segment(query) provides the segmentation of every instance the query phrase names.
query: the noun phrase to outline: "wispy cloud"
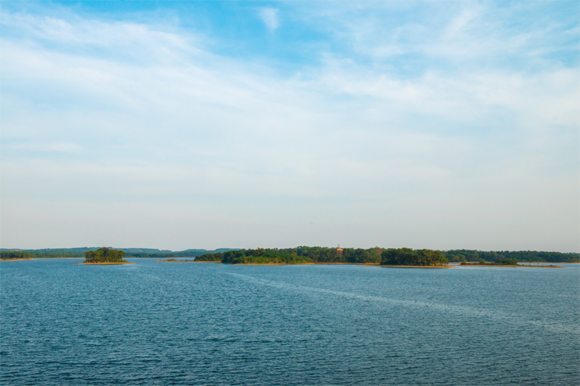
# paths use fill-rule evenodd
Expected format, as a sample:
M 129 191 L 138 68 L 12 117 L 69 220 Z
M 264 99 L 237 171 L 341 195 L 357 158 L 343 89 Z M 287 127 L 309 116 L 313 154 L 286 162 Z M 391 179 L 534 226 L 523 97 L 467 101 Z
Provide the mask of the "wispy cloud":
M 351 50 L 339 52 L 341 56 L 345 54 L 353 60 L 365 63 L 370 59 L 374 65 L 404 73 L 418 75 L 430 70 L 474 71 L 483 68 L 508 69 L 512 71 L 542 70 L 553 65 L 555 60 L 578 64 L 579 27 L 577 21 L 578 7 L 569 2 L 562 2 L 560 7 L 552 3 L 536 3 L 529 5 L 471 1 L 438 3 L 420 2 L 386 2 L 366 4 L 370 7 L 360 7 L 354 4 L 335 4 L 332 8 L 315 6 L 305 12 L 311 20 L 323 29 L 330 31 Z
M 259 15 L 261 19 L 264 23 L 267 28 L 271 31 L 275 31 L 279 26 L 279 19 L 278 14 L 279 10 L 272 8 L 263 8 L 259 10 Z

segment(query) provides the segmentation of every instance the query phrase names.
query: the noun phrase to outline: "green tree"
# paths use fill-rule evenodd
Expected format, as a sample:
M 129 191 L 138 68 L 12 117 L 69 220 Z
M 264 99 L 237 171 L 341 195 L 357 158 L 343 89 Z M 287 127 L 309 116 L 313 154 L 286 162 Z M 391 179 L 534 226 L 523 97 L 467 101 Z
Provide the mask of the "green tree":
M 126 262 L 123 258 L 125 255 L 125 251 L 121 250 L 110 249 L 105 247 L 94 251 L 87 251 L 85 254 L 85 262 L 90 263 L 115 263 Z
M 382 257 L 381 264 L 384 265 L 396 265 L 419 266 L 430 266 L 447 265 L 449 261 L 442 252 L 438 251 L 425 249 L 419 250 L 414 250 L 410 248 L 401 248 L 397 249 L 388 249 L 382 252 L 381 257 Z

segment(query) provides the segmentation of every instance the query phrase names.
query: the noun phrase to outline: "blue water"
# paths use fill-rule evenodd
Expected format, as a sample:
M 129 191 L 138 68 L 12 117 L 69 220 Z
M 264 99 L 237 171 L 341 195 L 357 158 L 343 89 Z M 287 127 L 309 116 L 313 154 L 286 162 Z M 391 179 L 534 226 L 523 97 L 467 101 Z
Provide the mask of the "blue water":
M 10 385 L 390 385 L 578 385 L 580 380 L 580 266 L 567 265 L 566 269 L 467 267 L 448 269 L 401 269 L 355 266 L 243 266 L 158 263 L 148 259 L 134 259 L 135 264 L 119 266 L 86 266 L 73 264 L 79 259 L 0 262 L 1 276 L 0 324 L 1 342 L 1 384 Z

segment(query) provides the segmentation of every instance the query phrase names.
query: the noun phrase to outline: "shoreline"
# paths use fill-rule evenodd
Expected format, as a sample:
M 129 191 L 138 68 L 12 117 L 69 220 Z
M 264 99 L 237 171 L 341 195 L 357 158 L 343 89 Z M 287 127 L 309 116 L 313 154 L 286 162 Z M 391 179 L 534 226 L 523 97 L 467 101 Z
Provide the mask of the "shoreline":
M 83 262 L 81 263 L 75 263 L 75 265 L 118 265 L 131 264 L 135 264 L 132 262 L 99 262 L 91 263 Z
M 566 268 L 555 265 L 526 265 L 522 264 L 514 265 L 478 265 L 480 264 L 466 265 L 455 264 L 436 266 L 418 266 L 396 265 L 382 265 L 379 263 L 332 263 L 334 262 L 326 263 L 241 263 L 235 264 L 223 263 L 219 261 L 171 260 L 173 261 L 161 260 L 155 262 L 170 263 L 207 263 L 222 264 L 240 266 L 281 266 L 304 265 L 356 265 L 372 267 L 391 268 L 416 268 L 439 269 L 447 269 L 461 267 L 488 267 L 511 268 Z M 559 263 L 562 264 L 569 264 L 567 263 Z
M 443 268 L 441 269 L 450 268 L 454 268 L 458 266 L 447 265 L 449 266 L 419 266 L 399 265 L 379 265 L 380 267 L 385 268 L 423 268 L 436 269 Z
M 284 266 L 307 265 L 359 265 L 378 266 L 378 263 L 240 263 L 238 264 L 230 264 L 228 265 L 242 266 L 240 265 L 249 266 Z M 227 263 L 221 263 L 224 264 L 229 264 Z
M 169 261 L 165 260 L 166 261 L 155 261 L 157 262 L 180 263 L 210 263 L 232 265 L 239 266 L 244 265 L 251 266 L 249 265 L 256 266 L 274 266 L 297 265 L 354 265 L 377 266 L 381 265 L 378 263 L 241 263 L 235 264 L 223 263 L 220 261 L 181 261 L 177 260 L 173 261 Z
M 258 266 L 277 265 L 355 265 L 374 266 L 378 266 L 381 264 L 377 263 L 341 263 L 343 262 L 335 263 L 320 263 L 317 262 L 313 263 L 251 263 L 229 264 L 232 265 L 254 265 Z
M 564 267 L 553 265 L 526 265 L 522 264 L 512 265 L 503 265 L 497 264 L 499 265 L 489 264 L 482 265 L 478 264 L 467 264 L 461 265 L 462 264 L 456 266 L 459 267 L 490 267 L 511 268 L 566 268 Z M 569 264 L 567 263 L 558 263 L 561 264 Z
M 273 266 L 276 265 L 352 265 L 375 266 L 397 268 L 443 268 L 466 267 L 483 267 L 524 268 L 567 268 L 562 266 L 552 265 L 546 265 L 546 262 L 520 262 L 523 264 L 513 265 L 494 265 L 492 264 L 480 265 L 476 263 L 473 264 L 463 265 L 456 263 L 452 263 L 448 266 L 409 266 L 399 265 L 395 266 L 383 265 L 379 263 L 361 263 L 339 262 L 315 262 L 311 263 L 251 263 L 229 264 L 232 265 L 258 265 L 256 266 L 269 265 Z M 0 259 L 1 262 L 18 261 L 45 260 L 58 259 L 82 259 L 85 257 L 33 257 L 31 258 L 5 259 Z M 157 260 L 154 262 L 191 263 L 202 263 L 227 264 L 220 261 L 207 261 L 185 260 L 176 260 L 172 261 L 162 260 Z M 116 264 L 134 264 L 134 262 L 127 262 L 125 263 L 74 263 L 77 264 L 93 265 Z M 552 262 L 549 264 L 580 264 L 579 262 Z M 156 259 L 153 257 L 128 257 L 131 259 Z

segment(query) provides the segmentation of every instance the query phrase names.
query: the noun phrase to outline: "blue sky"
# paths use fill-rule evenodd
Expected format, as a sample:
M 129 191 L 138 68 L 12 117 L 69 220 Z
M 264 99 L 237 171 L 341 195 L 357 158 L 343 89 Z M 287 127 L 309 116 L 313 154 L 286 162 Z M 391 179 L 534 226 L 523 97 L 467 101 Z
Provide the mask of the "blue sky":
M 3 2 L 0 15 L 1 243 L 4 248 L 28 248 L 84 246 L 149 247 L 167 249 L 312 245 L 360 247 L 454 248 L 575 251 L 580 250 L 579 121 L 580 6 L 577 1 L 488 2 L 168 2 L 15 2 Z

